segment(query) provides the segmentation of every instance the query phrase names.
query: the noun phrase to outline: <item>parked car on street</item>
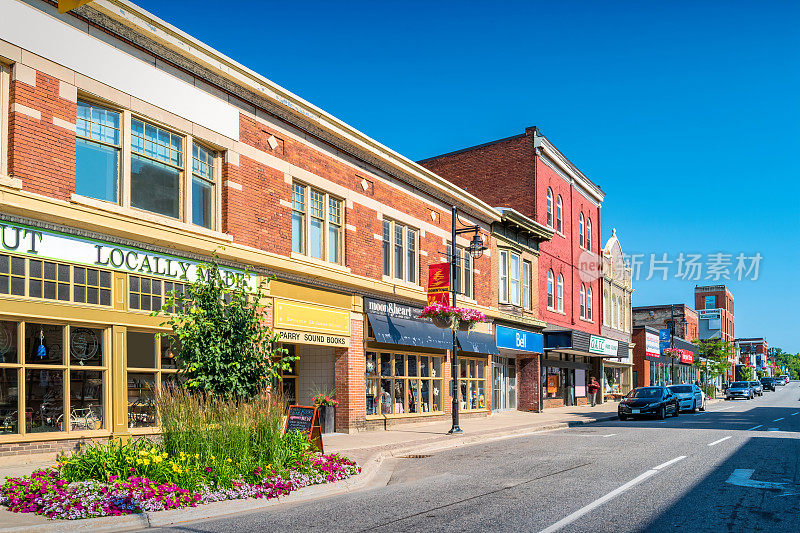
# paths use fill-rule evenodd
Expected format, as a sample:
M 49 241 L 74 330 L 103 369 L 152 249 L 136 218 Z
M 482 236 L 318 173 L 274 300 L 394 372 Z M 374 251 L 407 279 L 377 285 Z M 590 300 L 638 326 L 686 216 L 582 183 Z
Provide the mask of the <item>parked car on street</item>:
M 693 384 L 677 384 L 668 387 L 678 400 L 680 410 L 694 412 L 698 410 L 705 411 L 705 396 L 699 387 Z
M 775 378 L 769 377 L 764 377 L 760 379 L 760 380 L 763 390 L 775 391 L 776 384 L 775 383 Z
M 669 414 L 675 417 L 679 415 L 680 408 L 679 401 L 676 396 L 668 387 L 658 386 L 653 386 L 649 387 L 642 387 L 632 390 L 620 403 L 618 407 L 618 415 L 620 420 L 625 420 L 630 417 L 643 416 L 654 416 L 662 420 Z
M 787 385 L 789 383 L 789 379 L 788 375 L 781 375 L 780 377 L 783 381 L 783 385 Z
M 775 378 L 774 377 L 776 385 L 782 386 L 786 384 L 782 376 L 777 376 Z
M 760 381 L 756 380 L 752 380 L 754 381 L 749 381 L 753 389 L 754 394 L 758 396 L 763 396 L 763 388 Z
M 729 400 L 737 398 L 753 399 L 754 393 L 752 386 L 749 381 L 737 381 L 730 384 L 726 390 L 725 400 Z

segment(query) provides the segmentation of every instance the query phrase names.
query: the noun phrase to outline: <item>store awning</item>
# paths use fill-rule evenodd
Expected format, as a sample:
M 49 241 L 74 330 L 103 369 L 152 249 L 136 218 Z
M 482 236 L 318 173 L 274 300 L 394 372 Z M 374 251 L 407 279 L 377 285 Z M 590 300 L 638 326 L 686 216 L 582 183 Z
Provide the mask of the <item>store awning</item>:
M 484 354 L 499 355 L 494 335 L 472 331 L 458 331 L 457 334 L 458 343 L 463 351 Z
M 434 348 L 447 350 L 452 348 L 452 335 L 449 329 L 445 330 L 438 328 L 428 321 L 423 320 L 391 317 L 384 314 L 366 313 L 377 342 L 401 345 Z

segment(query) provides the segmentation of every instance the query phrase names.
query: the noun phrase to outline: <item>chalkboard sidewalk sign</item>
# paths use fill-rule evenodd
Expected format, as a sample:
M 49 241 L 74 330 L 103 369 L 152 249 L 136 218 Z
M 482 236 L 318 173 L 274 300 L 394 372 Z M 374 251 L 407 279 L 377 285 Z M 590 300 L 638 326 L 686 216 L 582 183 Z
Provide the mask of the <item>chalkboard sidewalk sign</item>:
M 312 406 L 290 405 L 285 423 L 284 434 L 288 431 L 298 431 L 307 434 L 311 442 L 316 445 L 319 451 L 324 453 L 320 421 L 318 411 L 316 406 Z

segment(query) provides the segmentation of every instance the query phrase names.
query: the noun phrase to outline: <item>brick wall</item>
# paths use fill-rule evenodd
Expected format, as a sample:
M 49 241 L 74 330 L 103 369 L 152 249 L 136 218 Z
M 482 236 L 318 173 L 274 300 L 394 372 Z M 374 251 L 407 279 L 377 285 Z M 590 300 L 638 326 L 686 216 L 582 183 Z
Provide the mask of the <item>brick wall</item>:
M 538 412 L 540 410 L 541 378 L 541 367 L 539 355 L 535 354 L 531 356 L 517 356 L 516 361 L 517 389 L 517 410 Z M 544 407 L 548 407 L 546 399 Z
M 9 174 L 21 180 L 24 190 L 60 199 L 68 199 L 75 189 L 75 142 L 76 102 L 60 97 L 60 81 L 49 75 L 36 71 L 23 76 L 20 71 L 28 67 L 14 66 L 15 79 L 11 83 L 9 98 L 11 111 L 9 125 Z M 35 85 L 28 84 L 35 81 Z

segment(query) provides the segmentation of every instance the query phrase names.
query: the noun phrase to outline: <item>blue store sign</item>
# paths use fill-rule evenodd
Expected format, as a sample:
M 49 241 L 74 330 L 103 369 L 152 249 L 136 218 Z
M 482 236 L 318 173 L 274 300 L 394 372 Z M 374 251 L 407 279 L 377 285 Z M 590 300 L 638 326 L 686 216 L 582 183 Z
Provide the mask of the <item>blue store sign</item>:
M 668 329 L 659 329 L 659 346 L 661 351 L 662 351 L 671 347 L 671 330 L 667 328 Z
M 496 339 L 497 347 L 507 349 L 541 353 L 543 352 L 543 336 L 542 334 L 496 325 Z

